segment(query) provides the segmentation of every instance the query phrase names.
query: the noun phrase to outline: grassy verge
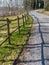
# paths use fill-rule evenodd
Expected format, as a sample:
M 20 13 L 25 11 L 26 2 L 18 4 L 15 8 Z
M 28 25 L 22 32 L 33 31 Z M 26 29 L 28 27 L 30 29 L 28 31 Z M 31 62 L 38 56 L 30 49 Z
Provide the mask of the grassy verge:
M 4 39 L 5 40 L 7 37 L 7 25 L 1 28 L 0 29 L 0 43 L 2 43 Z M 11 21 L 10 26 L 10 33 L 17 28 L 18 24 L 18 21 L 16 19 L 15 21 Z M 0 25 L 8 24 L 7 23 L 7 21 L 0 21 Z M 7 18 L 11 19 L 10 20 L 18 18 L 15 16 L 10 16 Z M 22 18 L 19 23 L 20 23 L 20 26 L 23 22 Z M 3 17 L 5 18 L 1 17 L 0 19 L 6 19 L 7 17 Z M 21 15 L 19 15 L 19 18 L 23 16 Z M 26 13 L 23 13 L 24 16 Z M 6 43 L 7 43 L 7 42 L 6 41 Z
M 41 13 L 49 16 L 49 11 L 44 11 L 46 10 L 42 9 L 36 12 Z
M 27 25 L 25 22 L 25 26 L 23 27 L 22 25 L 20 32 L 21 32 L 19 36 L 18 31 L 16 31 L 16 32 L 12 34 L 11 39 L 11 45 L 7 44 L 3 45 L 5 46 L 0 47 L 0 65 L 10 65 L 8 64 L 12 65 L 10 64 L 14 61 L 15 57 L 16 59 L 22 47 L 21 45 L 24 45 L 27 39 L 28 34 L 29 30 L 28 28 L 32 22 L 32 20 L 29 16 L 29 18 L 26 22 L 27 22 Z M 16 46 L 18 44 L 21 46 Z

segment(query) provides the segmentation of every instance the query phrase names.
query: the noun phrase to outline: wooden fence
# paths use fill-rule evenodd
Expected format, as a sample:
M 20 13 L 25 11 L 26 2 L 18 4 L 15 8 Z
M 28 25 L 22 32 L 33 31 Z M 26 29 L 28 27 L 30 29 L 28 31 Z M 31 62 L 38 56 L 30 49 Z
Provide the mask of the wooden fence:
M 17 30 L 18 30 L 20 36 L 20 28 L 25 25 L 25 22 L 27 19 L 28 18 L 27 15 L 22 15 L 22 17 L 21 18 L 19 17 L 17 15 L 17 18 L 12 20 L 9 20 L 8 18 L 5 20 L 0 20 L 0 23 L 2 21 L 6 21 L 7 24 L 0 25 L 0 29 L 1 28 L 5 26 L 7 26 L 7 30 L 8 34 L 7 35 L 8 37 L 3 41 L 2 42 L 1 44 L 0 42 L 0 46 L 6 42 L 8 39 L 8 43 L 11 44 L 10 38 L 13 33 Z M 18 25 L 15 30 L 10 33 L 10 23 L 13 21 L 17 21 L 18 23 Z M 22 19 L 23 21 L 23 23 L 20 27 L 20 20 Z

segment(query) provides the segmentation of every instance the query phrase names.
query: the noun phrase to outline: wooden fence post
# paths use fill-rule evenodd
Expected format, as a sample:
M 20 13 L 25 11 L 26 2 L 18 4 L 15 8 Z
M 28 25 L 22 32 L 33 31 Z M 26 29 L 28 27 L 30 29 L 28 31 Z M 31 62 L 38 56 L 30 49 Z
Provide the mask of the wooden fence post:
M 19 17 L 17 15 L 18 23 L 18 30 L 20 36 L 20 28 L 19 21 Z
M 24 25 L 24 16 L 22 14 L 23 23 L 23 27 Z
M 26 20 L 26 14 L 25 16 L 25 22 Z
M 25 15 L 25 20 L 27 25 L 27 15 Z
M 9 44 L 11 44 L 10 39 L 10 28 L 9 23 L 10 25 L 10 21 L 7 17 L 7 26 L 8 36 L 8 40 Z

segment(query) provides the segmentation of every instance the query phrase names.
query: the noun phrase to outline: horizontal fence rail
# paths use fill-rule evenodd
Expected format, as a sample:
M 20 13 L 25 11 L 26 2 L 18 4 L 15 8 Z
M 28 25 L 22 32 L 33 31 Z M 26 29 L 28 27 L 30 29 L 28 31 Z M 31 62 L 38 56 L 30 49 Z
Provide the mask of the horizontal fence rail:
M 5 21 L 7 23 L 5 24 L 0 25 L 0 29 L 5 26 L 7 26 L 7 38 L 3 41 L 2 42 L 1 44 L 0 42 L 0 46 L 6 42 L 8 39 L 8 43 L 11 44 L 10 38 L 13 33 L 17 30 L 18 30 L 20 36 L 20 28 L 25 25 L 25 23 L 28 18 L 27 16 L 29 15 L 22 15 L 22 17 L 17 16 L 17 18 L 12 20 L 8 19 L 8 18 L 5 20 L 0 20 L 0 22 L 3 21 Z M 13 20 L 13 22 L 16 21 L 18 22 L 18 26 L 17 24 L 16 29 L 14 29 L 11 33 L 10 30 L 10 25 Z M 23 22 L 20 26 L 20 21 L 22 19 Z
M 6 25 L 8 24 L 2 24 L 4 25 L 0 25 L 0 28 Z

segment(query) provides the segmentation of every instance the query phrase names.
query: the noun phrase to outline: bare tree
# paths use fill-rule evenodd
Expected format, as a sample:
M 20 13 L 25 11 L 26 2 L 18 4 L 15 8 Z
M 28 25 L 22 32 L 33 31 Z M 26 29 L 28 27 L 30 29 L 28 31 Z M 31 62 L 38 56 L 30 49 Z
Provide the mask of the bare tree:
M 15 11 L 16 10 L 15 12 L 18 16 L 18 0 L 15 0 L 15 9 L 16 7 Z
M 24 0 L 24 6 L 25 10 L 30 10 L 31 9 L 31 5 L 33 1 L 34 0 Z

